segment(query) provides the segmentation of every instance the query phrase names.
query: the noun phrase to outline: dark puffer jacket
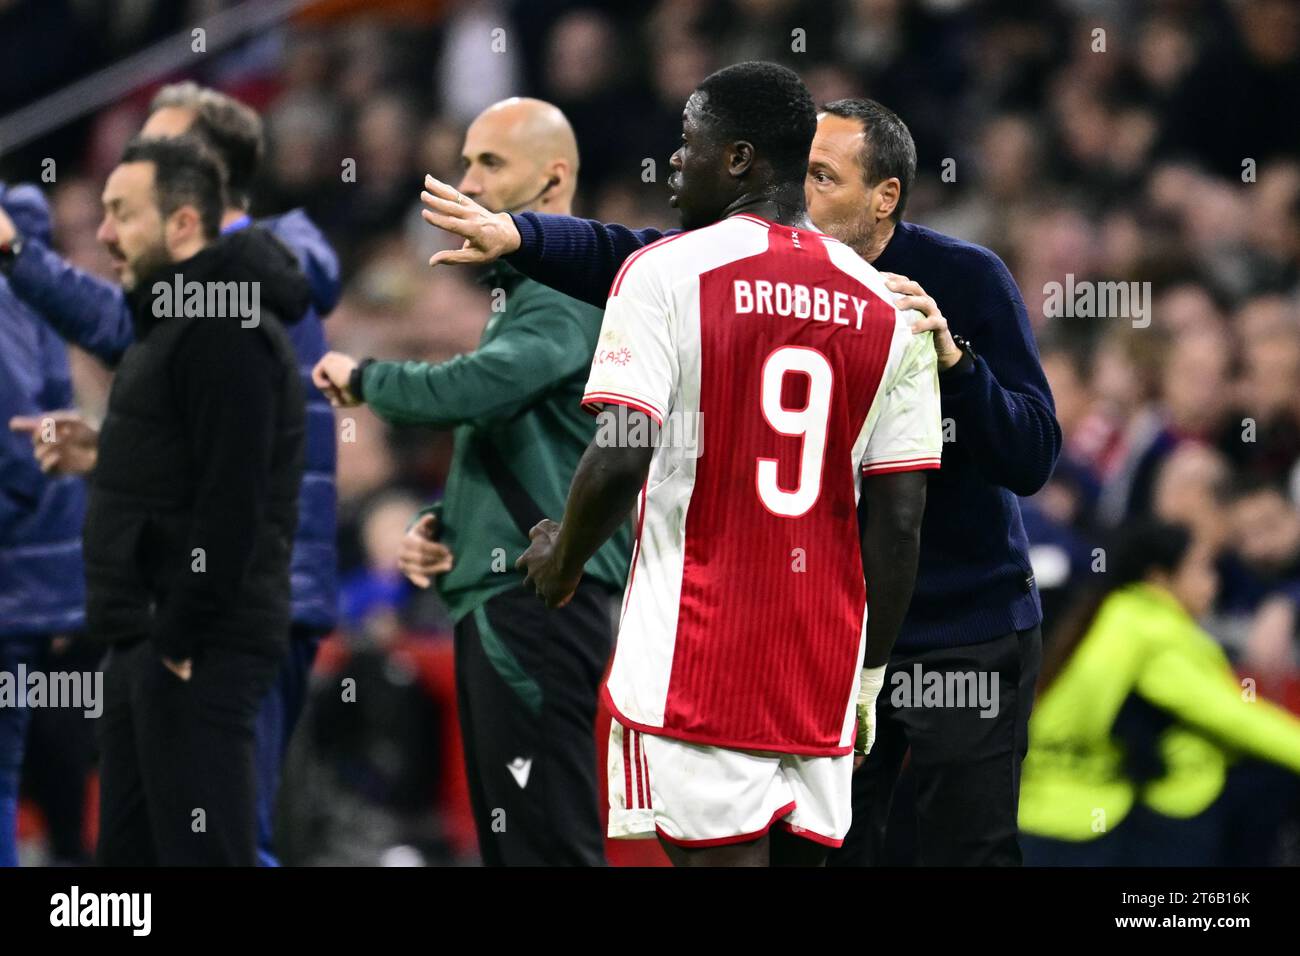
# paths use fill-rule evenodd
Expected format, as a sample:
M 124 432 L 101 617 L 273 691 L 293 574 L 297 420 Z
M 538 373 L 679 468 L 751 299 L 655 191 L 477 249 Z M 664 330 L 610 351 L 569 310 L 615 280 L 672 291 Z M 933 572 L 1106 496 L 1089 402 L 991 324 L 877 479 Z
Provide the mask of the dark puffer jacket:
M 304 398 L 293 349 L 280 320 L 300 317 L 307 306 L 308 286 L 292 253 L 261 228 L 253 227 L 223 236 L 191 258 L 142 279 L 131 297 L 135 340 L 119 363 L 99 441 L 99 458 L 92 478 L 84 541 L 88 593 L 87 626 L 90 635 L 110 642 L 149 636 L 160 654 L 175 659 L 201 657 L 205 649 L 219 644 L 278 657 L 286 651 L 290 605 L 290 559 L 303 466 Z M 177 283 L 238 283 L 245 294 L 256 285 L 261 303 L 255 326 L 246 327 L 240 315 L 159 317 Z
M 34 458 L 28 438 L 9 431 L 8 420 L 15 415 L 33 415 L 73 405 L 66 347 L 31 308 L 15 296 L 6 279 L 0 274 L 0 640 L 79 630 L 83 625 L 84 591 L 80 535 L 85 506 L 84 482 L 79 478 L 53 478 L 43 475 Z M 9 188 L 0 183 L 0 203 L 23 235 L 49 241 L 50 219 L 47 204 L 37 187 L 24 185 Z

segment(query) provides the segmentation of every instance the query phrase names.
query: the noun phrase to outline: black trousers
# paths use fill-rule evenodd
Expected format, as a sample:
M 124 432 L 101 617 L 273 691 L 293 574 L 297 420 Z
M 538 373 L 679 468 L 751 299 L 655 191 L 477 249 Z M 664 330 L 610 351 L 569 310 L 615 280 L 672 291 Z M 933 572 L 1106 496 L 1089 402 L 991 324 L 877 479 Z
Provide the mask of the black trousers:
M 104 710 L 99 722 L 101 757 L 100 825 L 97 862 L 105 866 L 257 865 L 257 826 L 254 728 L 257 714 L 282 662 L 277 658 L 213 647 L 204 648 L 194 661 L 192 679 L 183 682 L 164 666 L 150 641 L 114 646 L 105 661 Z
M 829 866 L 875 866 L 884 862 L 886 829 L 899 770 L 909 749 L 916 788 L 916 862 L 923 866 L 985 866 L 1022 864 L 1017 823 L 1021 765 L 1027 749 L 1028 724 L 1041 658 L 1041 635 L 1038 627 L 981 644 L 892 656 L 877 704 L 878 729 L 874 747 L 853 779 L 853 821 L 844 845 L 830 854 Z M 922 676 L 918 689 L 925 691 L 927 674 L 943 675 L 943 687 L 955 686 L 945 675 L 980 675 L 997 686 L 997 712 L 983 717 L 980 706 L 968 700 L 960 707 L 952 695 L 936 701 L 909 693 L 917 683 L 917 664 Z
M 32 710 L 22 775 L 24 791 L 34 800 L 45 818 L 52 861 L 62 865 L 87 865 L 91 861 L 83 842 L 87 779 L 96 763 L 96 728 L 99 720 L 85 718 L 83 711 L 73 708 L 59 707 Z M 103 645 L 77 634 L 65 636 L 44 646 L 35 666 L 47 672 L 102 672 Z
M 599 688 L 612 647 L 614 594 L 598 582 L 584 581 L 567 607 L 549 611 L 536 595 L 522 586 L 496 596 L 460 621 L 455 628 L 455 659 L 458 706 L 471 801 L 482 859 L 486 865 L 605 865 L 604 839 L 599 810 L 594 726 Z

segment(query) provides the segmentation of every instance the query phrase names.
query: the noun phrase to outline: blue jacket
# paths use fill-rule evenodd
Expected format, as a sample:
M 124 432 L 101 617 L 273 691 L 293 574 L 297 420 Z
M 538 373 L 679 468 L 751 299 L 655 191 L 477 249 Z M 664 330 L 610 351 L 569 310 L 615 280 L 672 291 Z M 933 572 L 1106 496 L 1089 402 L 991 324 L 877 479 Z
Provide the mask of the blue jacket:
M 873 266 L 915 279 L 942 308 L 953 332 L 968 339 L 978 357 L 964 370 L 940 376 L 942 415 L 953 423 L 953 440 L 945 445 L 941 469 L 930 474 L 920 542 L 920 558 L 913 599 L 896 645 L 901 653 L 980 643 L 1039 624 L 1042 616 L 1017 496 L 1030 496 L 1048 482 L 1061 448 L 1061 432 L 1021 295 L 1005 264 L 992 251 L 910 223 L 901 223 Z M 513 217 L 523 243 L 508 261 L 523 273 L 577 299 L 602 306 L 619 266 L 632 252 L 669 234 L 546 214 L 525 213 Z
M 322 318 L 336 306 L 340 293 L 338 259 L 322 234 L 300 209 L 257 222 L 295 252 L 312 289 L 311 307 L 301 321 L 285 326 L 300 361 L 307 404 L 307 428 L 304 472 L 299 502 L 299 516 L 291 567 L 292 617 L 294 625 L 317 633 L 332 630 L 337 620 L 336 497 L 335 475 L 336 447 L 334 414 L 325 397 L 310 383 L 310 370 L 327 349 Z M 50 250 L 48 240 L 30 235 L 20 227 L 26 241 L 9 274 L 13 289 L 37 309 L 57 332 L 114 367 L 134 339 L 133 326 L 125 295 L 121 287 L 76 269 Z M 246 218 L 228 228 L 242 228 L 251 222 Z
M 0 276 L 0 639 L 80 630 L 83 626 L 85 596 L 80 537 L 85 507 L 84 484 L 80 478 L 50 478 L 43 475 L 33 455 L 29 438 L 9 431 L 8 420 L 15 415 L 30 415 L 73 406 L 73 399 L 66 347 Z M 0 203 L 24 236 L 48 242 L 50 230 L 49 211 L 41 192 L 33 186 L 6 187 L 0 183 Z

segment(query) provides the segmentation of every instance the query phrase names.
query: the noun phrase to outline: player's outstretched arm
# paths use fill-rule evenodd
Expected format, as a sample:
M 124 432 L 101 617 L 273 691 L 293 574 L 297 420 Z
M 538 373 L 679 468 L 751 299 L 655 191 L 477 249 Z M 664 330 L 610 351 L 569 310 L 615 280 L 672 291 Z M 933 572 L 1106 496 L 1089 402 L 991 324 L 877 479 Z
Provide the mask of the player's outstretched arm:
M 620 225 L 562 215 L 527 212 L 511 216 L 521 240 L 518 249 L 508 257 L 510 264 L 524 274 L 573 298 L 602 307 L 621 266 L 636 251 L 680 230 L 665 232 L 652 228 L 633 229 Z
M 115 366 L 134 339 L 134 330 L 125 294 L 120 286 L 78 269 L 60 257 L 47 246 L 48 231 L 29 227 L 30 233 L 23 232 L 16 223 L 22 216 L 9 217 L 5 208 L 0 208 L 0 246 L 21 238 L 22 248 L 8 268 L 7 279 L 13 292 L 39 314 L 60 337 L 81 347 L 111 366 Z
M 509 213 L 493 213 L 453 187 L 427 174 L 424 182 L 425 188 L 420 197 L 423 204 L 422 217 L 431 225 L 464 239 L 461 249 L 440 251 L 430 258 L 429 265 L 450 264 L 486 264 L 518 249 L 519 237 Z
M 910 602 L 915 581 L 919 550 L 920 527 L 926 501 L 926 471 L 908 471 L 864 476 L 862 480 L 862 504 L 865 514 L 860 527 L 862 560 L 869 593 L 869 607 L 864 668 L 882 667 L 887 662 Z
M 577 300 L 603 307 L 614 279 L 625 260 L 637 250 L 677 231 L 662 232 L 652 228 L 635 230 L 619 225 L 561 215 L 531 213 L 493 213 L 449 185 L 426 175 L 422 215 L 425 221 L 464 240 L 461 248 L 435 253 L 428 264 L 485 264 L 507 255 L 512 266 L 527 276 Z
M 579 463 L 572 482 L 562 523 L 545 520 L 532 529 L 530 546 L 515 564 L 517 568 L 526 571 L 526 580 L 550 607 L 561 607 L 569 601 L 580 580 L 585 564 L 628 518 L 646 478 L 654 451 L 653 443 L 626 447 L 600 444 L 599 437 L 593 439 Z M 629 409 L 627 433 L 632 434 L 650 434 L 651 421 L 645 413 Z M 634 416 L 645 416 L 646 422 L 636 423 Z

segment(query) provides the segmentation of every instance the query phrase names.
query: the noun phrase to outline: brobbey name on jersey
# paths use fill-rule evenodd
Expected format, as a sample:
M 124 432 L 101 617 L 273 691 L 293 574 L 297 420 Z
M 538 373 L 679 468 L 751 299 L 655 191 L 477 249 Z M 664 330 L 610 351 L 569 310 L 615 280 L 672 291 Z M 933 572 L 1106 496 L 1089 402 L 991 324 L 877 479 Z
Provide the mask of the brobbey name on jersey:
M 736 279 L 733 286 L 736 315 L 753 313 L 853 326 L 860 331 L 869 300 L 840 291 L 829 291 L 824 288 L 777 281 Z

